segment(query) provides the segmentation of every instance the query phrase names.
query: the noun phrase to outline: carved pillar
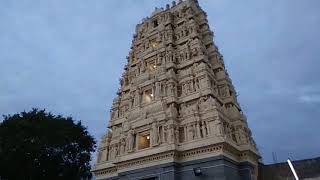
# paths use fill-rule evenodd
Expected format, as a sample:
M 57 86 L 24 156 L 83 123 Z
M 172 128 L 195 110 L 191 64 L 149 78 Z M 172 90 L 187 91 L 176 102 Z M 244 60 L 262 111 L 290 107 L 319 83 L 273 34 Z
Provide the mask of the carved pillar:
M 190 82 L 189 80 L 190 87 L 190 91 L 193 92 L 195 91 L 195 86 L 194 88 L 193 80 L 191 80 Z
M 174 138 L 175 134 L 173 125 L 169 125 L 168 134 L 168 143 L 174 143 Z
M 167 90 L 168 94 L 167 92 L 168 96 L 172 96 L 173 94 L 173 89 L 172 91 L 173 87 L 172 82 L 169 82 L 167 88 Z
M 109 159 L 110 150 L 110 146 L 107 146 L 106 157 L 106 159 L 104 160 L 108 161 Z
M 200 124 L 198 123 L 200 123 L 198 120 L 196 123 L 195 121 L 196 131 L 196 136 L 197 138 L 201 138 L 201 133 L 200 135 L 201 131 L 200 128 Z
M 210 133 L 209 134 L 210 136 L 214 136 L 218 135 L 217 121 L 215 120 L 213 121 L 208 121 L 208 128 Z
M 164 126 L 163 131 L 163 139 L 164 143 L 167 143 L 168 141 L 168 131 L 167 126 Z
M 175 135 L 174 128 L 171 124 L 170 131 L 170 142 L 173 143 L 175 142 Z
M 195 135 L 195 131 L 194 126 L 193 124 L 189 124 L 188 127 L 188 138 L 187 136 L 188 140 L 194 140 Z
M 161 90 L 160 82 L 156 82 L 155 85 L 155 94 L 154 95 L 156 100 L 160 99 L 160 88 Z
M 156 65 L 161 65 L 162 61 L 162 55 L 160 52 L 157 56 Z
M 151 138 L 151 145 L 154 146 L 159 145 L 159 136 L 160 138 L 159 133 L 159 128 L 157 122 L 153 122 L 152 124 L 151 135 L 150 134 Z
M 188 141 L 188 128 L 186 124 L 184 127 L 184 137 L 185 141 Z
M 198 79 L 195 79 L 194 82 L 195 91 L 197 91 L 197 93 L 200 89 L 200 84 Z
M 160 141 L 160 145 L 162 143 L 164 143 L 164 126 L 159 126 L 159 133 L 160 139 L 159 137 Z
M 179 127 L 176 127 L 175 130 L 175 143 L 179 143 Z

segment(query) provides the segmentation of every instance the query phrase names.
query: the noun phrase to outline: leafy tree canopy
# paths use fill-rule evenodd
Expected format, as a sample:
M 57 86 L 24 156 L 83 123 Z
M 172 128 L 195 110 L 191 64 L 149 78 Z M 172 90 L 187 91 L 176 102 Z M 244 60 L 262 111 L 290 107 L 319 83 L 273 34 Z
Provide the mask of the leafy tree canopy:
M 86 128 L 80 122 L 76 122 L 70 117 L 65 118 L 59 115 L 57 116 L 42 110 L 34 109 L 29 112 L 22 112 L 18 114 L 4 116 L 4 120 L 0 124 L 0 179 L 19 180 L 57 180 L 61 179 L 76 180 L 86 178 L 90 176 L 90 167 L 91 153 L 95 148 L 95 140 L 88 132 Z

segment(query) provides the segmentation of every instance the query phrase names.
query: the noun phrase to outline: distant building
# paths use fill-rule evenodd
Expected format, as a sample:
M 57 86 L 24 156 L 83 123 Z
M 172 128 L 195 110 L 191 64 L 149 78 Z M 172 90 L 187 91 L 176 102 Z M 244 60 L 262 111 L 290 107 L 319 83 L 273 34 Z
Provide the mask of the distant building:
M 156 10 L 150 17 L 144 19 L 142 23 L 137 25 L 130 53 L 127 58 L 128 62 L 124 69 L 117 97 L 114 99 L 108 128 L 110 129 L 102 139 L 99 147 L 97 162 L 93 171 L 98 180 L 106 179 L 110 180 L 117 179 L 121 180 L 130 179 L 157 180 L 194 180 L 198 179 L 207 180 L 256 180 L 258 176 L 258 167 L 260 156 L 247 124 L 247 120 L 241 109 L 237 100 L 237 94 L 225 67 L 223 58 L 213 41 L 214 33 L 210 30 L 205 12 L 200 8 L 197 0 L 185 0 Z
M 259 180 L 295 180 L 295 179 L 287 163 L 276 163 L 278 164 L 262 165 L 261 163 L 259 170 Z M 293 161 L 293 165 L 297 173 L 299 178 L 302 180 L 320 180 L 320 157 L 318 158 L 303 160 Z

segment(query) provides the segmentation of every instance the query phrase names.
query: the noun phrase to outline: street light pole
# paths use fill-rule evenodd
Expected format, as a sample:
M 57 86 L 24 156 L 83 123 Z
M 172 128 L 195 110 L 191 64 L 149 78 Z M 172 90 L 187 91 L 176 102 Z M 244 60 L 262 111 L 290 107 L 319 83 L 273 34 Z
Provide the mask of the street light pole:
M 287 161 L 294 176 L 296 180 L 299 180 L 299 178 L 292 164 L 290 159 L 287 160 Z

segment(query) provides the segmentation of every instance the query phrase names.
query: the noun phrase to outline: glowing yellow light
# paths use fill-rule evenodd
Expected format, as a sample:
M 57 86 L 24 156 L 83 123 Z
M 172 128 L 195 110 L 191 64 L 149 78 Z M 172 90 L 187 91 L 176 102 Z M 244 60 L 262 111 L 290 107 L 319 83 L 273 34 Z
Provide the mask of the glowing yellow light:
M 149 140 L 150 138 L 150 136 L 145 137 Z
M 157 42 L 153 41 L 152 44 L 151 42 L 152 48 L 156 48 L 157 46 Z
M 157 66 L 155 65 L 153 65 L 154 70 Z
M 151 94 L 149 95 L 152 97 L 155 95 Z

